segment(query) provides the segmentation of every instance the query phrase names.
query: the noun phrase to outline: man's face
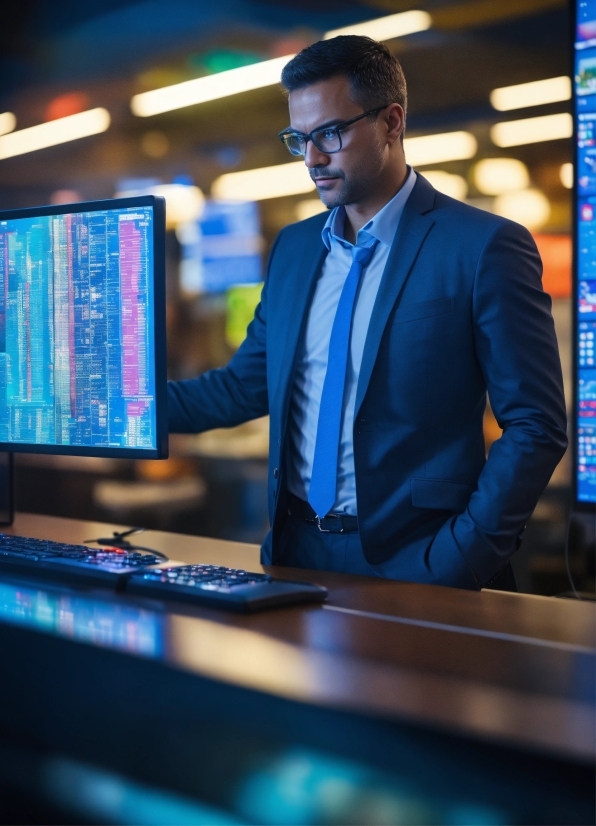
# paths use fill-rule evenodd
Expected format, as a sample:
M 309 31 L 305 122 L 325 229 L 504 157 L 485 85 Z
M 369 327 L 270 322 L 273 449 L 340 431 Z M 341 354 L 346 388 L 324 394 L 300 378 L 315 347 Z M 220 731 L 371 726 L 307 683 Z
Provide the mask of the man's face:
M 333 154 L 327 154 L 319 150 L 312 141 L 308 141 L 305 162 L 316 185 L 320 198 L 327 207 L 354 204 L 373 195 L 381 179 L 388 156 L 388 149 L 395 139 L 387 141 L 387 125 L 382 113 L 375 120 L 365 118 L 355 123 L 342 132 L 342 150 Z M 289 97 L 290 122 L 292 129 L 306 134 L 323 126 L 331 126 L 362 114 L 364 109 L 351 98 L 348 78 L 344 76 L 338 76 L 292 92 Z

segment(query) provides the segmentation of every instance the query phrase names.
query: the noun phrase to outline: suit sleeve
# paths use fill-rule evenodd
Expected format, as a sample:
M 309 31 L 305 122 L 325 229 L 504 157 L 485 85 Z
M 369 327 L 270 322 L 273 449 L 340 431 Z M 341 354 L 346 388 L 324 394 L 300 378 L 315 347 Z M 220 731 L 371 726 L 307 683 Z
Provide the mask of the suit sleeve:
M 248 328 L 246 338 L 227 366 L 209 371 L 194 379 L 168 383 L 168 424 L 170 432 L 193 433 L 221 427 L 230 427 L 269 414 L 267 382 L 266 333 L 267 329 L 267 300 L 269 279 L 272 263 L 280 236 L 278 236 L 270 254 L 264 287 L 253 319 Z
M 435 553 L 442 550 L 445 565 L 449 558 L 461 568 L 462 557 L 475 581 L 476 587 L 481 587 L 500 571 L 517 548 L 525 525 L 567 446 L 565 404 L 560 360 L 551 311 L 551 298 L 542 290 L 542 264 L 533 239 L 524 228 L 510 221 L 499 225 L 486 242 L 478 262 L 473 299 L 474 334 L 477 354 L 485 379 L 492 408 L 503 435 L 493 445 L 466 511 L 450 520 L 442 527 L 433 544 Z

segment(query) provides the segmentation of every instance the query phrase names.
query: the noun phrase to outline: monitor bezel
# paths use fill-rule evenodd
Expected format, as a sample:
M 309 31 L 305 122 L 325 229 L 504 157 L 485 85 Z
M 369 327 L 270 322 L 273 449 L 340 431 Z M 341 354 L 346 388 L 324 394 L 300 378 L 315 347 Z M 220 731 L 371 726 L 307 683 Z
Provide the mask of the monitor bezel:
M 156 448 L 143 448 L 86 446 L 0 442 L 0 452 L 41 454 L 130 459 L 164 459 L 168 457 L 167 390 L 165 252 L 165 198 L 157 196 L 143 195 L 131 197 L 98 200 L 66 204 L 50 205 L 0 211 L 0 220 L 10 220 L 43 216 L 61 215 L 149 206 L 153 207 L 153 299 L 156 441 Z
M 574 512 L 596 513 L 596 503 L 578 499 L 578 424 L 579 402 L 579 368 L 578 325 L 579 321 L 578 306 L 579 275 L 578 270 L 579 197 L 578 192 L 578 146 L 577 129 L 578 121 L 576 85 L 575 80 L 577 28 L 577 0 L 573 1 L 570 15 L 571 37 L 571 55 L 572 101 L 573 133 L 572 160 L 573 166 L 572 207 L 572 295 L 571 299 L 572 337 L 572 418 L 570 430 L 571 438 L 571 453 L 572 471 L 571 487 Z

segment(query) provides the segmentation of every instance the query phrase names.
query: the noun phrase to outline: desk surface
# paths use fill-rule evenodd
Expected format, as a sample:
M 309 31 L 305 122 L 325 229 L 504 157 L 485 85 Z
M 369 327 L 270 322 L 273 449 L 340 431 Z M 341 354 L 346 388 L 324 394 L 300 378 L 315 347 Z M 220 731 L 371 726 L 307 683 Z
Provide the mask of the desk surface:
M 284 578 L 315 581 L 329 588 L 329 598 L 325 606 L 302 606 L 268 611 L 246 617 L 205 609 L 169 606 L 164 614 L 159 603 L 143 602 L 146 609 L 161 618 L 163 635 L 162 658 L 167 665 L 235 685 L 302 702 L 411 723 L 543 753 L 582 760 L 593 759 L 595 735 L 594 686 L 596 611 L 594 604 L 494 591 L 474 592 L 329 573 L 275 567 L 262 569 L 257 546 L 148 530 L 142 542 L 180 561 L 214 563 L 273 573 Z M 18 513 L 10 532 L 74 543 L 109 534 L 116 526 Z M 131 604 L 130 598 L 110 596 L 113 605 Z

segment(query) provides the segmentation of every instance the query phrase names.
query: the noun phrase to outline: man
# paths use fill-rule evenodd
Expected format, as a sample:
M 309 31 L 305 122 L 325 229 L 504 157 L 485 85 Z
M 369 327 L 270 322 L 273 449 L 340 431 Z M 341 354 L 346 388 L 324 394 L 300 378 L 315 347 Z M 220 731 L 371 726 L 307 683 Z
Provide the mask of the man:
M 227 367 L 169 386 L 170 431 L 197 432 L 270 414 L 269 506 L 272 529 L 262 548 L 262 562 L 331 570 L 475 589 L 488 584 L 514 588 L 509 560 L 519 544 L 523 529 L 566 446 L 566 420 L 559 358 L 548 296 L 541 289 L 541 262 L 530 234 L 521 226 L 447 198 L 406 165 L 403 147 L 407 90 L 400 64 L 383 45 L 364 37 L 342 36 L 303 49 L 283 70 L 282 82 L 289 94 L 290 127 L 279 135 L 293 155 L 303 155 L 322 201 L 332 212 L 286 227 L 277 237 L 270 256 L 261 300 L 245 341 Z M 485 458 L 482 424 L 487 392 L 503 434 Z

